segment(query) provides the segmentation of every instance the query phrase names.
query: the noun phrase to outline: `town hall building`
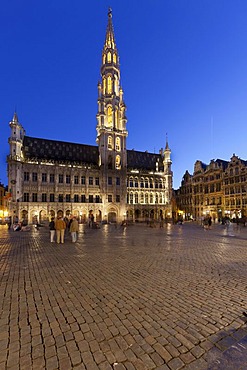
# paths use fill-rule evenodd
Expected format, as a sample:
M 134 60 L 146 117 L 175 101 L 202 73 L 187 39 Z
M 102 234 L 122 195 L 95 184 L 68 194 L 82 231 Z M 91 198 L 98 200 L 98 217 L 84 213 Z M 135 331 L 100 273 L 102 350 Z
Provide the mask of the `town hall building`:
M 112 13 L 109 9 L 106 36 L 103 49 L 100 73 L 102 78 L 98 84 L 97 136 L 95 146 L 26 136 L 24 125 L 20 124 L 16 111 L 10 123 L 11 133 L 9 139 L 10 152 L 7 159 L 8 165 L 8 185 L 10 196 L 9 201 L 10 215 L 28 223 L 41 222 L 60 215 L 64 217 L 75 215 L 81 222 L 85 222 L 91 213 L 98 222 L 120 222 L 124 220 L 139 221 L 150 219 L 170 218 L 172 214 L 171 203 L 173 174 L 171 168 L 171 152 L 166 138 L 165 150 L 161 149 L 159 153 L 151 153 L 132 150 L 127 150 L 127 121 L 123 90 L 120 83 L 120 74 L 119 55 L 116 45 L 112 21 Z

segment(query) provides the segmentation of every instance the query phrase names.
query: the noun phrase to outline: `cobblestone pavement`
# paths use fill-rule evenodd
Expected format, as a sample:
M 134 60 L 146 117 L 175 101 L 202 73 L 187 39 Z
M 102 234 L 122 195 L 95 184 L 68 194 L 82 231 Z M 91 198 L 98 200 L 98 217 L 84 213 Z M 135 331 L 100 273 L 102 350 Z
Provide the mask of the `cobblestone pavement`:
M 63 244 L 49 243 L 49 230 L 43 226 L 39 231 L 21 232 L 8 231 L 4 225 L 0 229 L 0 282 L 0 369 L 40 369 L 135 370 L 156 369 L 163 370 L 194 369 L 227 370 L 247 369 L 247 333 L 246 320 L 241 313 L 247 308 L 247 227 L 228 233 L 224 226 L 216 225 L 208 231 L 193 223 L 181 225 L 169 225 L 161 229 L 138 224 L 124 228 L 106 225 L 99 230 L 93 230 L 81 226 L 78 243 L 71 243 L 69 234 Z

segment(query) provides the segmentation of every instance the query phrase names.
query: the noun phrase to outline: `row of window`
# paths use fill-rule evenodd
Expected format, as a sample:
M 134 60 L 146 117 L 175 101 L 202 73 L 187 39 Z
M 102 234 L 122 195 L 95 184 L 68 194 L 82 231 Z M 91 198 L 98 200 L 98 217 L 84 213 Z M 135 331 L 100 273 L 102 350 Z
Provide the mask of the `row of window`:
M 224 184 L 225 182 L 225 185 L 236 183 L 242 182 L 246 182 L 246 176 L 240 176 L 242 177 L 236 176 L 238 177 L 231 178 L 228 180 L 229 179 L 225 179 Z
M 212 175 L 207 177 L 203 177 L 195 178 L 192 180 L 195 182 L 207 182 L 221 179 L 223 177 L 225 180 L 225 184 L 228 180 L 229 179 L 225 179 L 226 178 L 229 176 L 233 176 L 236 175 L 235 179 L 230 179 L 231 182 L 239 182 L 241 178 L 242 183 L 243 182 L 246 181 L 246 177 L 244 174 L 240 174 L 238 168 L 236 168 L 235 171 L 232 169 L 230 169 L 229 173 L 227 172 L 223 172 L 221 176 L 221 174 Z M 242 171 L 244 170 L 243 168 Z
M 246 193 L 246 186 L 242 186 L 241 188 L 239 187 L 237 187 L 233 188 L 235 187 L 226 188 L 225 190 L 225 194 L 227 195 L 231 194 L 235 194 Z
M 242 206 L 247 205 L 247 199 L 245 198 L 242 199 L 240 198 L 236 199 L 236 200 L 234 199 L 226 200 L 225 205 L 228 206 Z
M 141 178 L 139 182 L 138 178 L 134 179 L 133 178 L 129 178 L 128 182 L 127 180 L 127 185 L 128 187 L 153 188 L 158 188 L 162 189 L 163 187 L 163 181 L 165 182 L 164 178 L 159 180 L 157 178 L 154 183 L 152 179 L 145 178 L 147 179 Z
M 87 199 L 85 194 L 80 195 L 75 193 L 73 198 L 70 194 L 58 194 L 56 199 L 54 193 L 47 194 L 43 192 L 39 198 L 38 193 L 32 193 L 32 194 L 25 192 L 23 195 L 23 202 L 39 202 L 37 201 L 46 202 L 58 202 L 91 203 L 100 203 L 103 201 L 99 195 L 89 195 Z M 142 194 L 135 193 L 135 194 L 131 193 L 127 195 L 127 203 L 132 204 L 138 204 L 140 199 L 140 203 L 152 204 L 154 203 L 165 204 L 166 202 L 165 197 L 161 194 L 156 194 L 140 193 Z M 109 193 L 108 198 L 108 202 L 113 202 L 113 195 Z M 120 203 L 120 195 L 117 194 L 115 201 Z
M 158 204 L 163 204 L 167 203 L 168 199 L 167 201 L 161 192 L 160 194 L 156 193 L 157 194 L 147 193 L 140 193 L 142 194 L 134 193 L 135 194 L 131 193 L 129 194 L 127 194 L 127 203 L 132 204 L 138 204 L 140 200 L 140 203 L 151 204 L 155 203 Z
M 75 184 L 87 185 L 86 184 L 90 185 L 94 185 L 99 186 L 100 184 L 99 177 L 95 177 L 89 176 L 87 179 L 86 176 L 81 176 L 75 175 L 73 178 L 74 185 Z M 38 182 L 38 173 L 34 172 L 30 174 L 29 172 L 24 172 L 24 181 L 28 183 L 31 179 L 33 183 L 34 182 Z M 55 183 L 55 174 L 51 174 L 43 173 L 41 175 L 41 182 L 46 184 L 49 180 L 49 183 Z M 61 184 L 65 183 L 67 184 L 71 184 L 71 175 L 67 175 L 59 174 L 58 177 L 58 183 Z M 113 185 L 114 178 L 110 177 L 108 177 L 108 185 Z M 116 185 L 120 185 L 120 178 L 116 176 L 115 181 L 116 181 Z
M 26 202 L 39 202 L 37 201 L 46 202 L 66 202 L 83 203 L 101 203 L 102 201 L 101 197 L 98 195 L 92 196 L 94 195 L 89 195 L 87 199 L 85 194 L 80 195 L 76 193 L 72 199 L 70 194 L 66 194 L 65 196 L 62 194 L 58 194 L 57 200 L 55 197 L 55 194 L 50 193 L 52 194 L 43 193 L 41 194 L 41 198 L 38 197 L 38 193 L 34 193 L 30 194 L 28 193 L 24 193 L 23 196 L 23 201 Z M 108 197 L 108 202 L 113 202 L 113 195 L 109 194 Z M 117 194 L 115 200 L 116 202 L 120 202 L 120 195 Z

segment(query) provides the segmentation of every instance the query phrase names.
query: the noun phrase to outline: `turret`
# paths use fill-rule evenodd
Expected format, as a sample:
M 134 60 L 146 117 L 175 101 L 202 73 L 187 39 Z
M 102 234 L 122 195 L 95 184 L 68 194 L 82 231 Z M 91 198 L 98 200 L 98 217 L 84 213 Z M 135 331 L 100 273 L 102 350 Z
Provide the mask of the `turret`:
M 164 172 L 168 174 L 170 173 L 171 169 L 171 163 L 172 165 L 171 156 L 171 151 L 169 147 L 167 137 L 166 140 L 166 146 L 165 146 L 163 162 L 164 166 Z
M 22 126 L 19 122 L 18 117 L 16 112 L 15 111 L 13 118 L 9 123 L 11 130 L 11 136 L 10 136 L 8 141 L 10 145 L 10 155 L 11 159 L 19 160 L 20 161 L 22 157 L 22 151 L 23 140 L 25 133 L 25 132 Z

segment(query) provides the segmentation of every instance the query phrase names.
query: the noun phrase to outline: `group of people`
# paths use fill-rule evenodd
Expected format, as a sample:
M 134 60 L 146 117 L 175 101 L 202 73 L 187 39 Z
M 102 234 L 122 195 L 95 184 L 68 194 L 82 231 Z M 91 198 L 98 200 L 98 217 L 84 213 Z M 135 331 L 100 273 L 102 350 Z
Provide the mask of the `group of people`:
M 62 217 L 58 215 L 57 219 L 52 218 L 50 222 L 49 221 L 50 237 L 50 241 L 51 243 L 55 242 L 55 238 L 56 236 L 56 241 L 59 245 L 59 243 L 64 243 L 64 238 L 66 229 L 68 229 L 71 235 L 72 242 L 75 243 L 77 240 L 77 236 L 79 229 L 79 225 L 77 220 L 75 216 L 71 217 L 68 223 L 66 223 Z

